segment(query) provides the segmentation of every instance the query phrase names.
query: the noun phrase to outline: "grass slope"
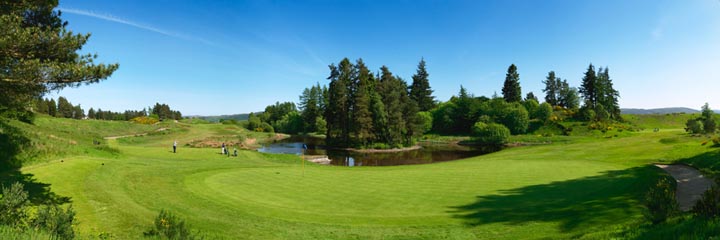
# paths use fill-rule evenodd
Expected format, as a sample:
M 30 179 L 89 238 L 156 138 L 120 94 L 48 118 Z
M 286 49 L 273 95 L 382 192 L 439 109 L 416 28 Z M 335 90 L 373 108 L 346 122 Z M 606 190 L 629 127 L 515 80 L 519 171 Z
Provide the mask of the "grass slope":
M 21 172 L 36 182 L 49 184 L 53 194 L 69 198 L 77 212 L 77 230 L 84 236 L 108 235 L 121 239 L 138 238 L 161 209 L 167 209 L 186 219 L 193 227 L 214 238 L 279 239 L 475 239 L 608 238 L 617 236 L 618 229 L 642 222 L 640 199 L 646 190 L 663 173 L 648 163 L 687 160 L 713 149 L 698 145 L 696 138 L 687 137 L 680 130 L 647 131 L 629 134 L 616 138 L 572 138 L 549 145 L 512 148 L 495 153 L 463 160 L 425 165 L 350 168 L 309 164 L 302 167 L 299 157 L 290 155 L 272 155 L 243 150 L 237 158 L 218 155 L 218 149 L 181 147 L 178 154 L 171 153 L 171 143 L 175 138 L 181 143 L 211 137 L 251 136 L 242 129 L 220 124 L 170 124 L 167 131 L 146 136 L 109 141 L 106 146 L 117 154 L 90 151 L 27 166 Z M 50 119 L 25 129 L 47 134 L 45 128 L 58 124 L 84 124 L 88 121 Z M 121 135 L 109 129 L 102 134 Z M 84 134 L 66 133 L 71 136 Z

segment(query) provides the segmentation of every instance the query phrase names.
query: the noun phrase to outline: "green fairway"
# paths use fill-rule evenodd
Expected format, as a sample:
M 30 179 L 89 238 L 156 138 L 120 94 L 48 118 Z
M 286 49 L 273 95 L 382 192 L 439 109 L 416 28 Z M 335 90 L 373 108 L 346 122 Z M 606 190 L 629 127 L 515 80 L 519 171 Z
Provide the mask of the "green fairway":
M 207 138 L 230 139 L 242 134 L 244 138 L 269 136 L 267 134 L 255 135 L 237 127 L 218 124 L 164 123 L 166 130 L 148 135 L 107 141 L 108 148 L 116 149 L 117 154 L 71 154 L 42 163 L 26 166 L 21 170 L 37 182 L 49 184 L 52 192 L 60 197 L 68 197 L 77 213 L 79 236 L 96 236 L 102 233 L 121 239 L 141 237 L 161 209 L 167 209 L 186 219 L 193 228 L 212 238 L 283 239 L 457 239 L 608 238 L 621 226 L 642 222 L 640 200 L 647 189 L 663 173 L 648 163 L 686 159 L 710 150 L 679 130 L 645 131 L 618 138 L 574 138 L 554 144 L 510 148 L 496 153 L 463 160 L 424 165 L 384 167 L 343 167 L 306 164 L 304 168 L 298 156 L 264 154 L 247 150 L 240 151 L 238 157 L 222 156 L 217 148 L 189 148 L 184 143 Z M 176 138 L 180 144 L 177 155 L 172 153 L 171 144 Z M 105 135 L 127 135 L 122 132 L 105 131 Z M 45 123 L 41 121 L 31 129 L 42 129 Z M 88 121 L 62 120 L 71 123 Z

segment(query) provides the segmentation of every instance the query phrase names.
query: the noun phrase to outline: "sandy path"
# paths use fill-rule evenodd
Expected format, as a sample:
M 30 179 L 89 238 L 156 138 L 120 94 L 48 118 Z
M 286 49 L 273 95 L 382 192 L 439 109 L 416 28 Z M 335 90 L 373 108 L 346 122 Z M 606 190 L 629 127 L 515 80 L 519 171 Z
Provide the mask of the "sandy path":
M 689 211 L 695 204 L 697 200 L 701 198 L 702 194 L 713 184 L 711 179 L 703 176 L 703 174 L 696 169 L 685 165 L 666 165 L 656 164 L 656 166 L 669 173 L 672 177 L 676 179 L 677 183 L 676 195 L 677 201 L 682 211 Z

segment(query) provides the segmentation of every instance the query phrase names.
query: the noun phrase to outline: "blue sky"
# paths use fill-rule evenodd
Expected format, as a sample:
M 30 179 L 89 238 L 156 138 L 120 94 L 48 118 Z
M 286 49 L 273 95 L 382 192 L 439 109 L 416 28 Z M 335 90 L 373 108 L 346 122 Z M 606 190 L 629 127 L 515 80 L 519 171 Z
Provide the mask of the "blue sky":
M 82 52 L 98 53 L 100 63 L 119 63 L 120 67 L 111 78 L 98 84 L 63 90 L 49 96 L 66 96 L 73 103 L 88 108 L 118 111 L 148 107 L 156 102 L 165 103 L 187 115 L 215 115 L 262 111 L 264 107 L 277 101 L 297 101 L 302 89 L 316 83 L 327 84 L 328 65 L 347 57 L 354 60 L 361 57 L 374 72 L 382 65 L 410 82 L 420 58 L 426 59 L 432 87 L 438 100 L 446 101 L 463 86 L 476 95 L 489 96 L 501 90 L 507 68 L 512 62 L 518 66 L 523 95 L 530 90 L 542 99 L 542 81 L 551 69 L 574 86 L 578 86 L 588 63 L 610 68 L 610 75 L 621 95 L 620 106 L 626 108 L 687 107 L 698 108 L 707 101 L 713 108 L 720 108 L 720 28 L 720 0 L 637 0 L 580 1 L 570 0 L 544 1 L 531 0 L 485 1 L 423 1 L 419 0 L 389 1 L 209 1 L 63 0 L 59 6 L 72 32 L 93 34 Z

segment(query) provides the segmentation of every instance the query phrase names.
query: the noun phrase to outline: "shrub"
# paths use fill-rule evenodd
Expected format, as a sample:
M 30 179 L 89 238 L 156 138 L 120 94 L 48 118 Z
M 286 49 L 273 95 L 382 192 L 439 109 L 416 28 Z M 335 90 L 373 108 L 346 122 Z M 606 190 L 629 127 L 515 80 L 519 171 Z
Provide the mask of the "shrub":
M 500 124 L 492 123 L 476 122 L 473 127 L 473 132 L 475 140 L 479 142 L 484 144 L 495 145 L 501 145 L 507 142 L 510 135 L 510 130 L 505 126 Z
M 46 230 L 57 239 L 74 239 L 74 231 L 72 227 L 72 224 L 74 220 L 75 212 L 71 206 L 64 210 L 57 205 L 50 205 L 40 206 L 37 213 L 37 217 L 33 221 L 32 225 L 37 228 Z
M 526 132 L 528 128 L 529 122 L 529 115 L 527 110 L 521 105 L 517 104 L 511 108 L 504 111 L 503 115 L 499 121 L 504 125 L 514 134 L 521 134 Z
M 547 121 L 551 120 L 551 116 L 553 115 L 553 110 L 551 105 L 547 103 L 543 103 L 539 105 L 539 106 L 535 111 L 534 117 L 539 120 L 544 122 Z
M 665 221 L 669 217 L 676 213 L 678 208 L 678 205 L 676 201 L 674 187 L 668 178 L 662 178 L 646 193 L 644 205 L 648 209 L 644 216 L 654 224 L 657 224 Z
M 2 197 L 0 200 L 0 224 L 7 225 L 22 225 L 27 216 L 26 213 L 26 207 L 28 203 L 28 193 L 23 190 L 24 185 L 16 181 L 8 188 L 2 186 Z
M 146 124 L 150 125 L 154 124 L 158 122 L 158 119 L 156 118 L 149 117 L 143 116 L 139 116 L 141 117 L 136 117 L 131 119 L 130 121 L 135 123 L 142 124 Z
M 703 133 L 704 131 L 704 127 L 702 122 L 698 120 L 694 119 L 689 119 L 686 123 L 686 131 L 690 133 L 696 134 Z
M 716 179 L 716 184 L 714 185 L 703 194 L 702 198 L 698 200 L 696 204 L 692 210 L 696 215 L 707 217 L 713 217 L 720 216 L 720 179 Z
M 170 212 L 165 210 L 161 210 L 158 216 L 154 219 L 152 228 L 143 234 L 146 236 L 158 236 L 162 238 L 173 239 L 179 239 L 183 240 L 188 239 L 194 239 L 197 237 L 192 234 L 188 225 L 181 219 Z

